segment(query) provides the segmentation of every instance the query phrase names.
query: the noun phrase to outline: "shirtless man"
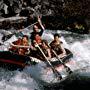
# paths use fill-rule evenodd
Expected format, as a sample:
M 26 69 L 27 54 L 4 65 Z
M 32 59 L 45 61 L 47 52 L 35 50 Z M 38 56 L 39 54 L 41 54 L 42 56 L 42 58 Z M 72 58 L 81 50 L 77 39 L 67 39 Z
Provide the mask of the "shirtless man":
M 62 43 L 59 38 L 60 37 L 59 34 L 55 34 L 54 36 L 54 40 L 50 43 L 51 49 L 53 49 L 60 58 L 63 58 L 66 54 L 66 52 L 63 46 L 62 47 Z M 53 56 L 54 56 L 54 55 L 53 54 Z

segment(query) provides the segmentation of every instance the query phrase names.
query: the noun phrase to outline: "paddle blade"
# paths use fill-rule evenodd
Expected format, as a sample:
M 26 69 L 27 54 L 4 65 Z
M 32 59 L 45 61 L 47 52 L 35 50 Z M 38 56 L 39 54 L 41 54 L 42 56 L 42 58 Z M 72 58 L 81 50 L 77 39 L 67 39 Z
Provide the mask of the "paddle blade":
M 53 71 L 56 77 L 60 80 L 62 79 L 62 75 L 54 68 L 52 68 Z
M 73 73 L 71 69 L 69 67 L 65 66 L 66 70 L 66 72 L 70 73 L 69 74 Z

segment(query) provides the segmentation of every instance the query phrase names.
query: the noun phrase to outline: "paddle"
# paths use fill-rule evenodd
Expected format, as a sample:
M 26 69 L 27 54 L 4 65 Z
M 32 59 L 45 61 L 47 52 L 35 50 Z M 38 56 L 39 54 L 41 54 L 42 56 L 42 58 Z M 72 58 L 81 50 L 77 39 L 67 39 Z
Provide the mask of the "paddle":
M 51 48 L 49 44 L 48 46 L 52 51 L 55 55 L 58 60 L 58 62 L 59 60 L 61 64 L 65 67 L 67 72 L 70 74 L 72 73 L 72 71 L 69 67 L 65 65 L 63 61 L 59 58 L 56 52 L 52 49 Z
M 46 60 L 51 67 L 52 70 L 56 77 L 58 77 L 61 81 L 62 77 L 61 74 L 54 68 L 50 61 L 49 61 L 44 53 L 38 44 L 34 45 L 38 48 Z
M 2 39 L 4 41 L 5 41 L 10 38 L 14 35 L 19 33 L 23 31 L 17 31 L 19 32 L 15 32 L 11 34 L 3 36 Z M 29 28 L 39 22 L 36 22 L 32 24 L 27 27 L 28 28 Z M 25 29 L 26 29 L 26 28 L 25 27 Z

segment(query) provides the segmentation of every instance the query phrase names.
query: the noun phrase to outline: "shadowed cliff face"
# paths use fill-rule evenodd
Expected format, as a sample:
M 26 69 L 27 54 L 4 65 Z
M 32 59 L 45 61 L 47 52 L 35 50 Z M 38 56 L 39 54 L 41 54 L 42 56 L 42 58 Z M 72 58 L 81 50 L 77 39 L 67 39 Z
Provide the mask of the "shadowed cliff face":
M 88 27 L 88 29 L 90 24 L 88 22 L 90 21 L 89 19 L 90 15 L 89 11 L 90 13 L 90 1 L 88 0 L 74 0 L 76 1 L 70 0 L 1 0 L 0 3 L 0 17 L 9 17 L 18 15 L 21 16 L 25 16 L 29 17 L 34 18 L 38 15 L 40 15 L 44 17 L 43 19 L 45 24 L 46 24 L 47 28 L 54 29 L 67 29 L 68 25 L 72 29 L 73 24 L 76 22 L 83 25 L 85 28 Z M 81 23 L 82 22 L 84 23 Z

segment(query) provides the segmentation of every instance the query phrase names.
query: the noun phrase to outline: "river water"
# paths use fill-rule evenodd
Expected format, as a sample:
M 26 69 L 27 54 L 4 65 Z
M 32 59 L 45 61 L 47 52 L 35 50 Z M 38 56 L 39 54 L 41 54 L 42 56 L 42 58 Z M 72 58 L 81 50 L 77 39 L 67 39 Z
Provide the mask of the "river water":
M 90 35 L 83 35 L 72 33 L 67 31 L 63 31 L 57 30 L 58 31 L 52 30 L 54 31 L 50 30 L 46 30 L 45 32 L 45 36 L 43 33 L 43 38 L 47 39 L 50 42 L 53 38 L 52 34 L 56 33 L 60 33 L 59 34 L 64 37 L 62 37 L 65 47 L 71 50 L 73 53 L 74 54 L 73 59 L 76 62 L 77 66 L 78 67 L 72 67 L 72 69 L 81 69 L 85 67 L 89 67 L 90 65 L 90 57 L 89 59 L 90 53 Z M 6 70 L 8 69 L 0 68 L 0 90 L 42 90 L 44 89 L 43 86 L 38 83 L 39 82 L 33 79 L 35 78 L 33 78 L 28 74 L 23 71 L 17 71 L 19 70 L 12 71 Z M 1 34 L 0 37 L 0 41 L 1 43 L 1 39 L 3 35 L 3 30 L 0 34 Z M 4 49 L 4 45 L 2 48 Z M 56 90 L 60 90 L 62 89 L 58 89 Z M 50 89 L 53 90 L 53 89 L 54 88 Z M 1 50 L 1 46 L 0 48 Z M 89 73 L 89 70 L 88 71 Z

